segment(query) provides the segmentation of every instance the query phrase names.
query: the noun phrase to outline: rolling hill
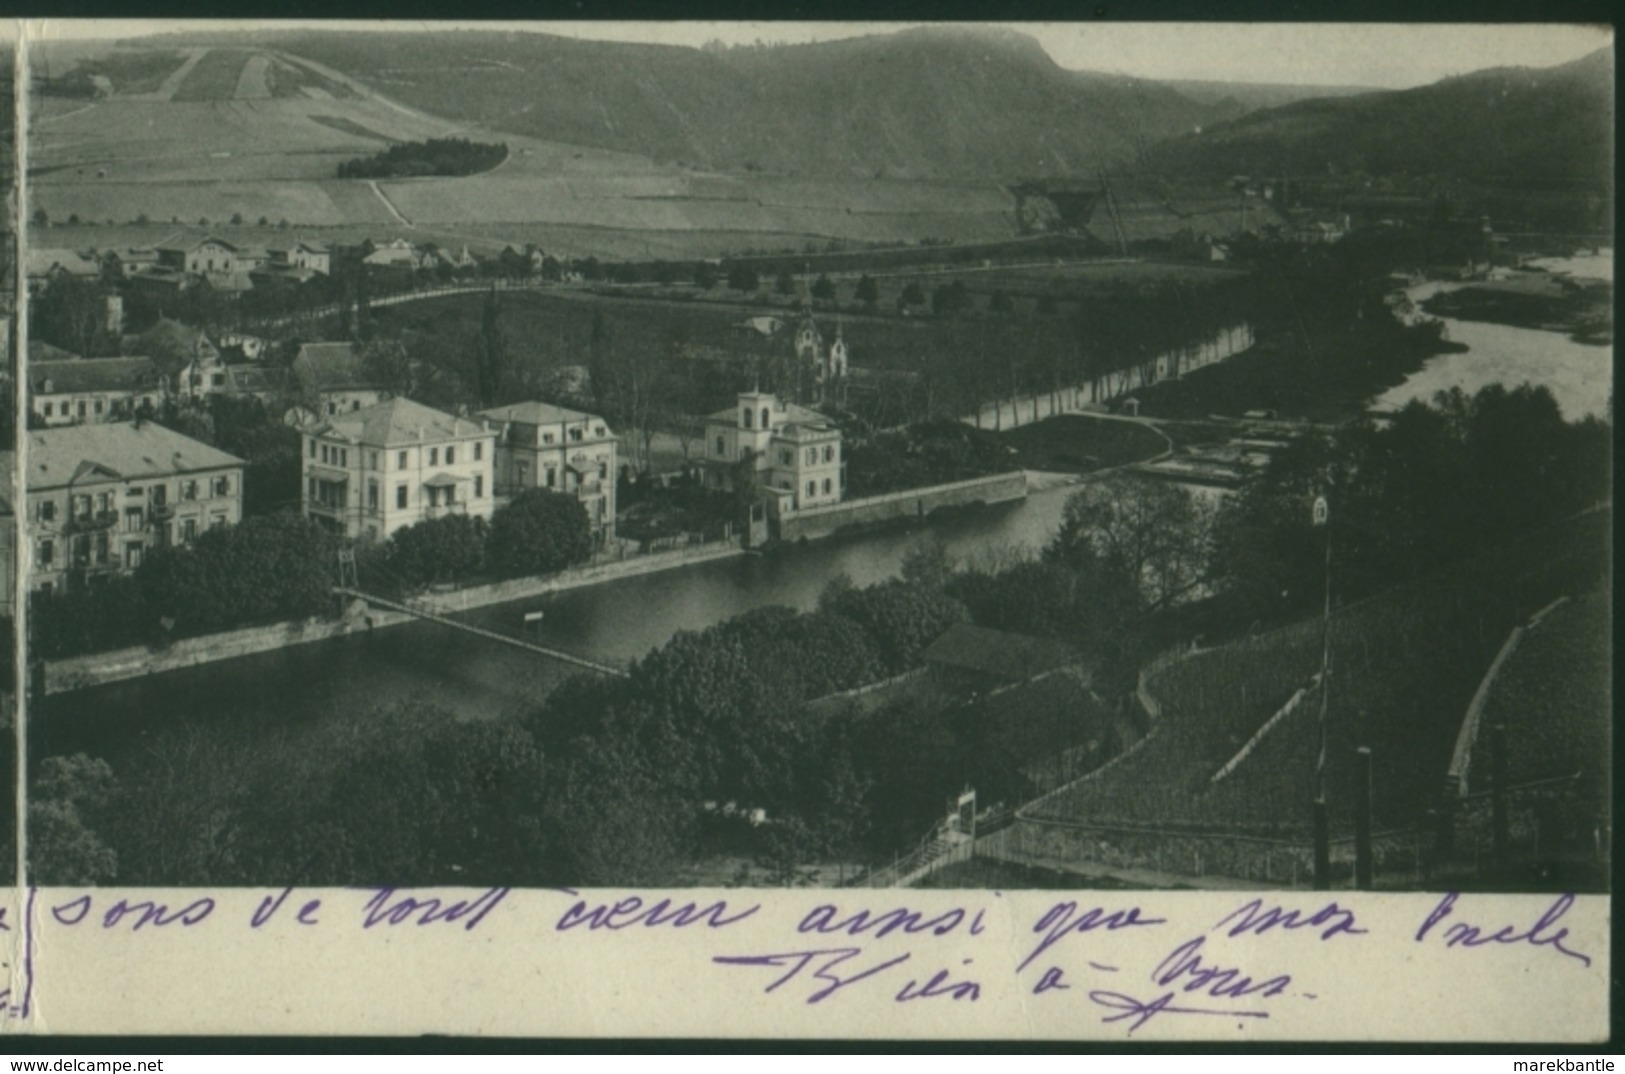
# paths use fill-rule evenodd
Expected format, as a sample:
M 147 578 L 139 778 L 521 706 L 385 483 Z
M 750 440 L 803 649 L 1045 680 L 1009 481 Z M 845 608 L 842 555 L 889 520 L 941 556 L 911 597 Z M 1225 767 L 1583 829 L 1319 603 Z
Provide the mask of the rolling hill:
M 1565 65 L 1545 69 L 1503 68 L 1484 70 L 1413 89 L 1307 100 L 1254 112 L 1233 121 L 1167 140 L 1150 154 L 1151 165 L 1160 171 L 1212 176 L 1251 174 L 1300 176 L 1359 173 L 1374 175 L 1430 175 L 1466 181 L 1566 188 L 1579 184 L 1611 186 L 1613 154 L 1613 63 L 1606 48 Z
M 1150 144 L 1208 121 L 1221 114 L 1153 81 L 1068 71 L 1056 65 L 1032 37 L 1006 31 L 931 28 L 825 43 L 713 51 L 667 46 L 578 40 L 544 34 L 465 31 L 433 35 L 304 31 L 253 36 L 252 43 L 315 61 L 414 108 L 493 130 L 708 169 L 815 175 L 950 180 L 1008 180 L 1016 177 L 1086 175 L 1129 164 Z M 189 36 L 165 40 L 207 45 L 211 39 Z

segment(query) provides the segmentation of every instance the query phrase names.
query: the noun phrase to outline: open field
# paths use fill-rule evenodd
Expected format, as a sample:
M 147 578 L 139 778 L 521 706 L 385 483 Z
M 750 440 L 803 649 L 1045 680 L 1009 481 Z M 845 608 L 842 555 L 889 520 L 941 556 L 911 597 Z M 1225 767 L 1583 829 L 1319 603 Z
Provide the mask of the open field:
M 379 187 L 414 229 L 451 229 L 476 240 L 487 230 L 496 242 L 534 242 L 569 256 L 698 258 L 751 249 L 790 249 L 831 242 L 908 243 L 924 238 L 969 242 L 1015 235 L 1014 197 L 996 184 L 712 174 L 627 153 L 487 130 L 475 123 L 444 120 L 399 104 L 322 65 L 278 51 L 218 47 L 186 50 L 110 50 L 107 57 L 80 52 L 81 70 L 110 70 L 111 96 L 100 90 L 81 99 L 44 98 L 33 131 L 31 204 L 54 220 L 130 224 L 144 216 L 153 222 L 270 218 L 308 229 L 400 224 L 367 182 L 335 180 L 337 165 L 395 142 L 454 136 L 509 144 L 509 159 L 491 172 L 471 177 L 387 181 Z

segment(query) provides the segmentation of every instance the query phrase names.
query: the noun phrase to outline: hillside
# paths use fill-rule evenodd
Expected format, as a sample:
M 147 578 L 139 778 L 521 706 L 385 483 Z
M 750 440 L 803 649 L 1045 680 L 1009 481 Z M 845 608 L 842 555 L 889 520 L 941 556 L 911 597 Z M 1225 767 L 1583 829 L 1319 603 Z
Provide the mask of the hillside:
M 813 44 L 716 51 L 482 31 L 432 35 L 300 32 L 233 37 L 314 60 L 410 107 L 494 130 L 709 169 L 855 177 L 972 179 L 1081 175 L 1129 164 L 1150 144 L 1221 115 L 1159 84 L 1130 78 L 1068 72 L 1055 64 L 1032 37 L 1009 32 L 921 29 L 886 36 Z M 206 37 L 187 36 L 165 42 L 210 43 Z
M 1253 113 L 1236 120 L 1169 140 L 1151 153 L 1152 166 L 1162 171 L 1214 176 L 1241 174 L 1307 176 L 1364 172 L 1373 175 L 1433 175 L 1475 182 L 1506 182 L 1565 188 L 1578 184 L 1609 185 L 1612 177 L 1613 69 L 1611 53 L 1606 48 L 1571 63 L 1547 69 L 1501 68 L 1476 72 L 1414 89 L 1307 100 Z

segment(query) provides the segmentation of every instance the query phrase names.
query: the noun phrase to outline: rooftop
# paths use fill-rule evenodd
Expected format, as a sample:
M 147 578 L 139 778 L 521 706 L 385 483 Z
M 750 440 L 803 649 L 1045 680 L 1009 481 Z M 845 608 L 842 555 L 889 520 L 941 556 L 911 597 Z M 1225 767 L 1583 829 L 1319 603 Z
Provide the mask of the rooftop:
M 115 357 L 109 358 L 53 360 L 31 360 L 28 364 L 30 388 L 35 393 L 49 394 L 128 390 L 139 390 L 156 386 L 161 378 L 160 370 L 150 357 Z
M 28 432 L 27 487 L 32 491 L 64 487 L 92 472 L 129 480 L 245 465 L 244 460 L 150 421 L 74 425 Z
M 594 415 L 539 401 L 527 401 L 482 411 L 480 415 L 496 422 L 516 422 L 537 425 L 583 421 L 600 420 Z
M 328 419 L 316 431 L 321 433 L 330 431 L 354 442 L 383 447 L 411 445 L 425 442 L 451 440 L 481 435 L 488 432 L 482 424 L 450 415 L 404 398 L 396 398 Z

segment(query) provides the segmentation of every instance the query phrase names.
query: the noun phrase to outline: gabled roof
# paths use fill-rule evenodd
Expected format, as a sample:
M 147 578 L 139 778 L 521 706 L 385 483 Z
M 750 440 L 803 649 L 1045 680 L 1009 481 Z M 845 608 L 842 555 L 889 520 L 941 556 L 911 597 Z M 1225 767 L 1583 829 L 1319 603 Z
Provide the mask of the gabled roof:
M 117 357 L 112 358 L 29 361 L 28 374 L 31 391 L 37 394 L 73 394 L 90 392 L 137 391 L 153 388 L 161 384 L 162 375 L 155 362 L 148 357 Z
M 396 398 L 331 418 L 322 423 L 317 432 L 331 432 L 357 443 L 378 447 L 404 446 L 470 437 L 489 433 L 482 424 L 453 416 L 404 398 Z
M 1051 640 L 960 623 L 950 628 L 922 651 L 922 660 L 928 664 L 972 671 L 1001 678 L 1011 682 L 1021 682 L 1057 668 L 1080 663 L 1078 655 L 1065 645 Z
M 150 421 L 138 425 L 132 422 L 85 424 L 29 431 L 26 486 L 32 491 L 65 487 L 77 477 L 94 472 L 131 480 L 244 465 L 244 460 Z
M 168 318 L 160 318 L 154 325 L 131 338 L 139 349 L 158 357 L 174 356 L 192 359 L 201 351 L 206 354 L 215 350 L 214 346 L 202 330 Z
M 528 401 L 481 411 L 480 415 L 496 422 L 515 422 L 538 425 L 584 421 L 602 420 L 595 415 L 562 407 L 541 401 Z
M 28 360 L 30 364 L 41 362 L 78 359 L 79 355 L 41 340 L 30 338 L 27 347 Z

